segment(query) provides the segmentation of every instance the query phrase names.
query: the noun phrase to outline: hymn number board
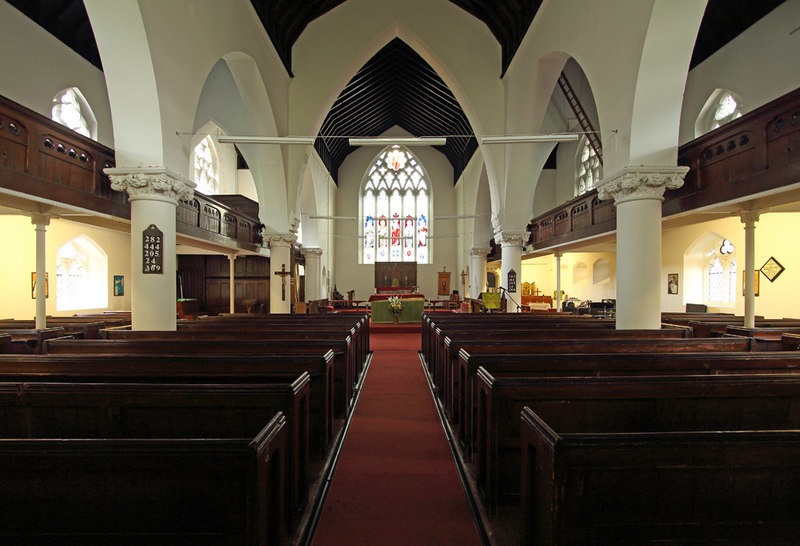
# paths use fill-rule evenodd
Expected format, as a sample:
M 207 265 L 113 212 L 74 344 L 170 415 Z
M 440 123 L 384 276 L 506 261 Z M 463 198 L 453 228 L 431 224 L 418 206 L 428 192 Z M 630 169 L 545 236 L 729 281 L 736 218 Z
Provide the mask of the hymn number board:
M 153 223 L 147 229 L 143 231 L 143 254 L 142 261 L 144 274 L 163 274 L 163 233 Z

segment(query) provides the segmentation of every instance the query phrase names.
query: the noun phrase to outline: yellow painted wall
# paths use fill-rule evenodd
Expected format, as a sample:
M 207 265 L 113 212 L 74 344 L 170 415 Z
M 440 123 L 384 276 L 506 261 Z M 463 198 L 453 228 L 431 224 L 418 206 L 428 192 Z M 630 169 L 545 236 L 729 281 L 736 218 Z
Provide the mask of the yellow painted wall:
M 66 220 L 52 219 L 47 229 L 46 251 L 49 282 L 49 297 L 47 301 L 47 314 L 55 316 L 70 316 L 78 312 L 91 312 L 107 310 L 130 310 L 131 279 L 130 268 L 130 246 L 128 234 L 86 225 Z M 56 310 L 56 254 L 59 247 L 79 235 L 87 235 L 108 254 L 108 307 L 101 309 L 69 310 L 60 312 Z M 0 250 L 4 258 L 0 261 L 0 318 L 32 319 L 35 315 L 35 301 L 31 296 L 31 274 L 36 268 L 36 238 L 35 227 L 27 216 L 0 216 Z M 113 296 L 113 275 L 124 275 L 124 296 Z

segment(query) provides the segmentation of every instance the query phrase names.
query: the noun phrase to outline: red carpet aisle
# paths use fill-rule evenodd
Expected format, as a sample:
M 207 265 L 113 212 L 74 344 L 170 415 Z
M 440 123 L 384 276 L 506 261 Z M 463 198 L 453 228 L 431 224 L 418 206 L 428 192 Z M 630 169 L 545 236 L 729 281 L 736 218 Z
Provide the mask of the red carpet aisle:
M 478 532 L 472 518 L 462 485 L 417 354 L 420 346 L 420 332 L 392 334 L 371 333 L 371 345 L 374 355 L 313 540 L 313 546 L 336 545 L 463 545 L 480 544 Z

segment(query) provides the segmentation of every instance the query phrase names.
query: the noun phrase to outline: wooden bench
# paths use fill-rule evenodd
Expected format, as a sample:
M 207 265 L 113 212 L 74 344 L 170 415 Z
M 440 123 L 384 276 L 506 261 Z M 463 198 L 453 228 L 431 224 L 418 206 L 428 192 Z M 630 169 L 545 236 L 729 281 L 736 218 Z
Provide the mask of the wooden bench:
M 176 438 L 201 438 L 254 437 L 263 426 L 265 418 L 281 411 L 286 418 L 286 458 L 285 471 L 286 497 L 281 501 L 285 506 L 287 530 L 296 525 L 307 501 L 309 485 L 309 375 L 304 373 L 293 381 L 268 384 L 179 384 L 61 383 L 0 383 L 0 421 L 3 425 L 1 438 Z
M 287 542 L 283 514 L 286 419 L 282 413 L 263 417 L 263 424 L 255 433 L 245 436 L 238 434 L 210 438 L 176 431 L 171 438 L 137 437 L 99 438 L 77 430 L 72 436 L 7 439 L 0 440 L 0 465 L 3 475 L 0 485 L 0 536 L 6 544 L 150 544 L 154 545 L 193 544 L 283 544 Z
M 280 355 L 299 354 L 322 356 L 330 351 L 333 356 L 333 416 L 343 419 L 349 407 L 352 392 L 350 383 L 346 379 L 347 364 L 344 353 L 340 350 L 336 353 L 337 343 L 331 340 L 308 340 L 260 339 L 250 339 L 236 340 L 228 339 L 214 340 L 204 335 L 203 339 L 158 339 L 73 340 L 61 339 L 48 341 L 45 350 L 47 354 L 121 354 L 132 355 L 145 354 L 206 355 L 231 355 L 242 354 L 265 355 L 276 354 Z
M 10 336 L 10 345 L 3 345 L 9 352 L 15 354 L 41 354 L 46 340 L 62 337 L 66 335 L 63 327 L 51 327 L 53 328 L 37 329 L 33 328 L 27 329 L 23 329 L 13 328 L 4 330 L 0 328 L 0 333 L 7 334 Z
M 254 384 L 293 381 L 304 372 L 310 375 L 309 425 L 310 453 L 318 460 L 324 459 L 330 447 L 335 431 L 332 408 L 333 404 L 332 352 L 324 354 L 232 355 L 117 354 L 113 355 L 72 354 L 58 355 L 0 355 L 0 381 L 36 382 L 47 381 L 70 382 L 172 383 L 223 384 L 239 383 Z
M 334 353 L 334 380 L 341 395 L 335 399 L 334 416 L 343 419 L 351 407 L 354 390 L 363 367 L 363 362 L 359 365 L 360 358 L 352 343 L 352 338 L 342 331 L 318 330 L 300 330 L 293 328 L 272 327 L 268 330 L 258 327 L 245 326 L 234 328 L 230 324 L 223 327 L 216 327 L 212 325 L 206 325 L 202 328 L 186 327 L 180 325 L 178 331 L 150 331 L 119 329 L 103 330 L 103 339 L 118 341 L 155 341 L 169 343 L 176 341 L 201 340 L 205 342 L 218 341 L 222 342 L 239 341 L 277 341 L 277 347 L 292 346 L 286 352 L 295 352 L 294 346 L 299 343 L 304 344 L 309 341 L 318 342 L 325 339 L 324 348 L 330 348 Z
M 800 325 L 796 326 L 756 327 L 752 328 L 740 326 L 735 326 L 727 325 L 725 331 L 726 334 L 739 335 L 745 335 L 751 337 L 755 340 L 755 351 L 779 351 L 784 350 L 782 343 L 782 335 L 786 333 L 800 333 Z
M 476 419 L 476 376 L 479 367 L 496 377 L 582 377 L 696 375 L 767 374 L 800 373 L 800 353 L 783 352 L 767 353 L 736 353 L 714 352 L 676 353 L 653 353 L 533 354 L 507 354 L 471 353 L 466 350 L 460 350 L 457 370 L 454 375 L 457 381 L 455 392 L 455 417 L 451 421 L 467 456 L 471 456 L 474 450 Z
M 455 408 L 451 394 L 460 388 L 452 383 L 458 377 L 455 371 L 458 365 L 459 352 L 463 349 L 473 354 L 482 353 L 501 353 L 556 354 L 568 352 L 576 354 L 661 352 L 666 353 L 689 352 L 748 352 L 752 350 L 752 339 L 740 337 L 694 339 L 696 338 L 657 339 L 638 338 L 634 330 L 630 337 L 616 337 L 615 333 L 625 331 L 614 330 L 605 332 L 593 333 L 587 330 L 585 335 L 596 337 L 555 339 L 549 338 L 535 339 L 533 335 L 527 340 L 504 340 L 500 334 L 495 340 L 451 339 L 445 336 L 444 353 L 440 359 L 442 363 L 439 375 L 442 379 L 445 407 L 451 412 Z
M 519 428 L 519 401 L 530 407 L 522 410 L 522 438 L 514 454 L 522 459 L 521 475 L 514 475 L 514 483 L 522 483 L 526 544 L 580 544 L 602 542 L 781 544 L 795 543 L 800 526 L 795 500 L 800 492 L 800 378 L 775 376 L 700 376 L 688 378 L 566 379 L 530 380 L 526 386 L 530 404 L 521 391 L 502 402 L 512 423 L 496 423 L 500 450 L 511 448 L 500 435 L 507 437 L 511 428 Z M 511 382 L 496 381 L 493 386 L 510 393 Z M 500 415 L 493 409 L 490 419 Z
M 47 327 L 59 327 L 63 329 L 64 335 L 68 335 L 80 339 L 99 339 L 101 329 L 105 328 L 106 324 L 101 321 L 78 321 L 51 319 L 47 319 Z M 35 329 L 36 325 L 34 320 L 0 320 L 0 332 L 8 330 Z

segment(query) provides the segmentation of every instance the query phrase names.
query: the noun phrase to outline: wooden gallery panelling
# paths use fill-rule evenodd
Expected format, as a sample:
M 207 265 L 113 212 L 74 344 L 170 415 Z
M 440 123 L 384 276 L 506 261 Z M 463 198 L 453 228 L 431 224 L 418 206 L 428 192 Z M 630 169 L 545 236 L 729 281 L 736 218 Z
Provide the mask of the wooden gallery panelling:
M 179 278 L 182 285 L 184 298 L 195 298 L 199 300 L 201 310 L 209 314 L 216 314 L 229 311 L 230 279 L 229 262 L 227 256 L 209 255 L 178 255 Z M 247 312 L 244 301 L 255 300 L 252 310 L 256 312 L 269 309 L 269 259 L 257 256 L 239 256 L 234 263 L 235 312 Z

